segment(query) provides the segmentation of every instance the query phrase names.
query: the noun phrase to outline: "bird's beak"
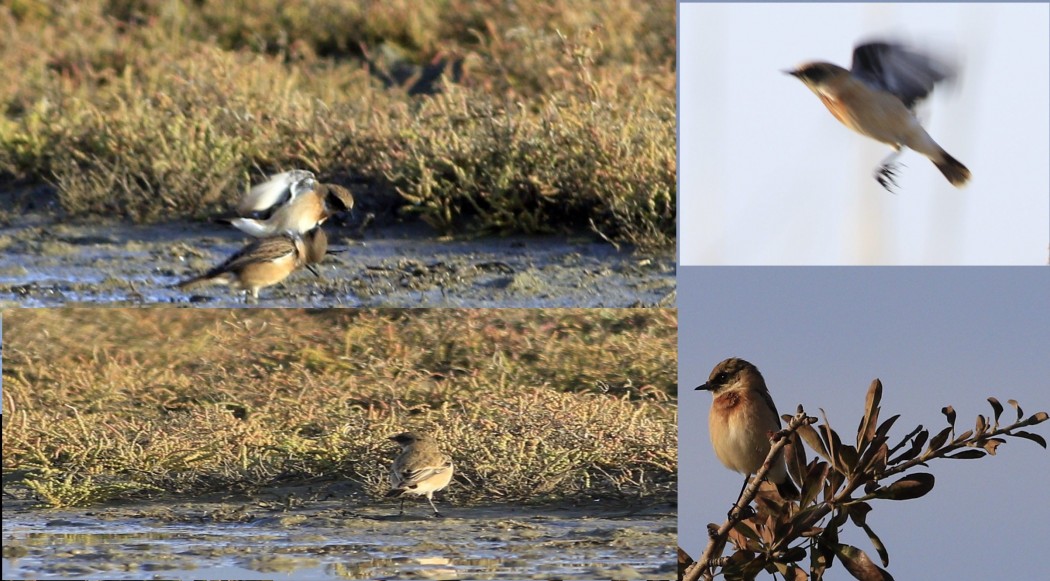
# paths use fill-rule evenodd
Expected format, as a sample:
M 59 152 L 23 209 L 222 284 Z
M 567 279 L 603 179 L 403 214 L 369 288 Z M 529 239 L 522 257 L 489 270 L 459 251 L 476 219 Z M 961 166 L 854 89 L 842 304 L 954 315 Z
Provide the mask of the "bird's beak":
M 695 390 L 710 390 L 712 389 L 707 382 L 704 384 L 699 386 L 694 389 Z
M 797 69 L 789 70 L 786 69 L 781 71 L 782 73 L 797 77 L 799 76 L 799 72 Z

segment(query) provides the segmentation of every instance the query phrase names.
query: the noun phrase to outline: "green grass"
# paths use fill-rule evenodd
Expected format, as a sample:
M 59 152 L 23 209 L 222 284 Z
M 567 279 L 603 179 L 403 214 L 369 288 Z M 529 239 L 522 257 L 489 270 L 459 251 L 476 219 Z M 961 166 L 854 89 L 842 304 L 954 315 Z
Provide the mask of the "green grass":
M 4 388 L 3 464 L 5 476 L 30 487 L 42 503 L 53 506 L 89 505 L 115 498 L 140 498 L 160 493 L 190 495 L 221 491 L 251 492 L 288 483 L 338 479 L 354 481 L 376 497 L 387 489 L 386 474 L 398 448 L 386 438 L 407 429 L 431 432 L 453 455 L 459 476 L 448 492 L 459 502 L 525 501 L 558 502 L 580 498 L 668 500 L 676 491 L 676 316 L 674 310 L 449 310 L 341 310 L 23 309 L 4 312 L 3 384 Z
M 266 1 L 254 3 L 143 1 L 16 2 L 0 7 L 0 25 L 6 41 L 0 46 L 0 174 L 24 187 L 53 183 L 62 211 L 74 215 L 115 215 L 142 222 L 180 218 L 205 219 L 231 208 L 239 195 L 267 172 L 297 167 L 314 170 L 326 179 L 350 185 L 364 207 L 392 208 L 399 218 L 420 218 L 442 233 L 592 232 L 613 241 L 652 247 L 673 247 L 675 222 L 675 127 L 674 4 L 605 0 L 534 4 L 456 0 L 425 2 Z M 422 95 L 409 90 L 422 78 L 429 87 Z

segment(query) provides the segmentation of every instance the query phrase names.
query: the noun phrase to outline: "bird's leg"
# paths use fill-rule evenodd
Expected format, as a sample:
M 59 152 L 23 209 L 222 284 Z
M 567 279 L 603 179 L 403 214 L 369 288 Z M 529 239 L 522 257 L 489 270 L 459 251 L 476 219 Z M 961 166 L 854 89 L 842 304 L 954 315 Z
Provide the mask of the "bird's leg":
M 741 488 L 738 494 L 737 500 L 733 506 L 730 510 L 728 514 L 728 518 L 732 519 L 737 511 L 737 504 L 739 500 L 743 494 L 750 480 L 751 474 L 746 474 L 745 478 Z
M 438 510 L 434 504 L 432 500 L 431 495 L 427 494 L 427 499 L 431 506 L 434 511 L 433 517 L 440 517 L 441 515 Z
M 404 513 L 404 507 L 405 499 L 402 495 L 399 512 L 398 516 L 402 516 Z
M 897 167 L 894 161 L 901 155 L 902 149 L 898 147 L 894 152 L 882 160 L 874 173 L 875 179 L 883 188 L 892 193 L 897 184 L 895 180 L 897 173 Z
M 305 268 L 315 275 L 316 277 L 320 278 L 321 276 L 320 274 L 314 265 L 310 264 L 305 264 Z

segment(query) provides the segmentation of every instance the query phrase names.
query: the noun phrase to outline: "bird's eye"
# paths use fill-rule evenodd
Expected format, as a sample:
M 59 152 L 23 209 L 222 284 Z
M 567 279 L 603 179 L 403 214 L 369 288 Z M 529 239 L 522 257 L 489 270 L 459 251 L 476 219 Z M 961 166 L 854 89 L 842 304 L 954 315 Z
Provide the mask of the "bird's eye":
M 724 383 L 728 378 L 728 376 L 726 372 L 721 372 L 716 375 L 715 380 L 716 383 Z

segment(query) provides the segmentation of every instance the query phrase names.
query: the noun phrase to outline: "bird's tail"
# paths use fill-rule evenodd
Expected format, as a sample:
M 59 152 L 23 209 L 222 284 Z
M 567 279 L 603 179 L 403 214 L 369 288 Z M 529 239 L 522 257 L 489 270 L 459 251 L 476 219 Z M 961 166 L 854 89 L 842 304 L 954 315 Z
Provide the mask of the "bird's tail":
M 781 497 L 787 500 L 797 500 L 800 496 L 800 492 L 793 482 L 789 475 L 785 475 L 783 482 L 775 484 Z
M 960 162 L 942 150 L 941 155 L 939 160 L 933 160 L 935 165 L 954 187 L 962 187 L 970 179 L 971 175 L 970 171 Z

